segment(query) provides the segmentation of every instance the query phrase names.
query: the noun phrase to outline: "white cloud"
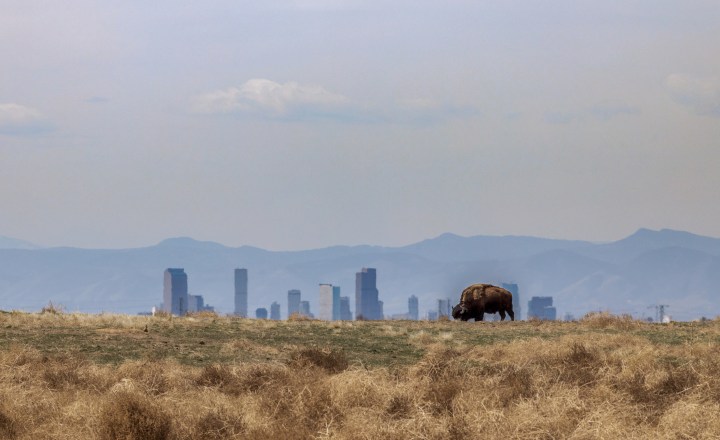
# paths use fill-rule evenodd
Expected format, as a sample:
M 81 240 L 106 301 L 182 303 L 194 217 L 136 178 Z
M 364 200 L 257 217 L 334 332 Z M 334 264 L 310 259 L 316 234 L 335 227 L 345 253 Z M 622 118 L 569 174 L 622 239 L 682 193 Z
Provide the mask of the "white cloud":
M 33 108 L 14 103 L 2 103 L 0 106 L 0 134 L 14 135 L 29 134 L 33 134 L 50 130 L 50 126 L 40 111 Z
M 695 114 L 720 116 L 720 78 L 716 77 L 707 77 L 703 78 L 682 74 L 671 74 L 666 78 L 665 85 L 670 94 L 675 101 L 680 104 L 690 108 Z
M 195 98 L 193 105 L 193 110 L 200 113 L 222 113 L 245 112 L 274 117 L 301 117 L 321 114 L 329 116 L 343 108 L 348 102 L 347 98 L 341 95 L 330 92 L 320 86 L 314 85 L 302 85 L 295 82 L 289 82 L 282 84 L 266 79 L 251 79 L 239 87 L 233 87 L 204 94 Z

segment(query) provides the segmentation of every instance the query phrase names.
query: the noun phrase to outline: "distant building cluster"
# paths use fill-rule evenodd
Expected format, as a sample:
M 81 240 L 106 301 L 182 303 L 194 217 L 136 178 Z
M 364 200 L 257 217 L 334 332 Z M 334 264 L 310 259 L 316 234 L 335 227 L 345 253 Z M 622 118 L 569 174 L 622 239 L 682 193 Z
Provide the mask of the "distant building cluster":
M 187 275 L 182 268 L 167 268 L 164 274 L 164 282 L 163 303 L 160 309 L 167 313 L 174 315 L 181 316 L 191 313 L 206 311 L 214 311 L 213 307 L 204 304 L 204 300 L 202 295 L 193 295 L 188 293 L 188 282 Z
M 528 319 L 552 320 L 556 320 L 557 316 L 557 312 L 555 307 L 553 307 L 553 298 L 550 296 L 542 296 L 544 297 L 534 296 L 528 303 L 528 310 L 527 315 Z
M 351 297 L 341 295 L 341 287 L 328 283 L 319 283 L 317 310 L 314 314 L 309 300 L 303 300 L 300 289 L 290 289 L 287 293 L 287 318 L 295 316 L 329 321 L 346 320 L 381 320 L 385 319 L 420 320 L 419 301 L 417 295 L 409 295 L 407 312 L 385 316 L 384 311 L 384 302 L 380 300 L 377 285 L 377 270 L 373 268 L 363 268 L 356 274 L 355 297 L 355 315 L 351 310 Z M 169 314 L 178 316 L 205 311 L 214 311 L 213 307 L 205 304 L 203 296 L 188 293 L 188 277 L 183 268 L 167 268 L 164 273 L 163 303 L 159 308 Z M 248 318 L 248 268 L 236 268 L 234 272 L 234 316 Z M 532 297 L 528 304 L 528 318 L 556 320 L 556 309 L 552 305 L 552 297 Z M 428 310 L 424 318 L 428 320 L 451 319 L 454 302 L 449 298 L 439 298 L 436 307 Z M 257 307 L 253 316 L 257 319 L 281 320 L 281 305 L 274 301 L 269 308 Z M 516 319 L 520 319 L 521 311 L 519 289 L 517 284 L 502 283 L 502 287 L 513 293 L 513 307 Z M 486 315 L 488 320 L 494 320 L 495 315 Z

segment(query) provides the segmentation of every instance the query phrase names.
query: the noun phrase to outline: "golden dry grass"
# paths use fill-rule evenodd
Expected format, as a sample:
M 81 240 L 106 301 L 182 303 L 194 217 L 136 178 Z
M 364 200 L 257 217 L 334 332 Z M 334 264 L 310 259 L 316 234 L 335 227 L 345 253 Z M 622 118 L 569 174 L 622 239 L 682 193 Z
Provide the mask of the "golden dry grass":
M 720 439 L 720 321 L 653 325 L 607 314 L 591 315 L 576 323 L 528 322 L 476 323 L 261 321 L 206 316 L 177 319 L 108 315 L 32 314 L 0 312 L 0 438 L 5 439 L 353 439 L 436 439 L 459 438 L 571 439 Z

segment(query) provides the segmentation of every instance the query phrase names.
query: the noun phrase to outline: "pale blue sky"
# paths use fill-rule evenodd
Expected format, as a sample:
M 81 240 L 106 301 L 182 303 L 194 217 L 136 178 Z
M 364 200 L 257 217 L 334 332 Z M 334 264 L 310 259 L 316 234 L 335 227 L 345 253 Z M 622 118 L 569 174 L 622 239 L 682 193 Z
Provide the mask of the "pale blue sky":
M 0 234 L 44 244 L 89 247 L 132 247 L 152 244 L 171 236 L 186 236 L 233 245 L 249 244 L 272 249 L 298 249 L 340 244 L 401 245 L 448 232 L 464 235 L 524 235 L 593 240 L 617 240 L 640 227 L 680 229 L 720 237 L 720 4 L 716 1 L 395 1 L 302 1 L 127 2 L 5 0 L 0 7 Z

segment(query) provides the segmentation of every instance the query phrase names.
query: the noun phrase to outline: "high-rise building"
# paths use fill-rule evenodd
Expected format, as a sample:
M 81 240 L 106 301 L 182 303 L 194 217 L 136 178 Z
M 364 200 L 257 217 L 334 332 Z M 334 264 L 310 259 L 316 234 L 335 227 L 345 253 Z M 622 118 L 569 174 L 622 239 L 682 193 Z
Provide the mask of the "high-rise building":
M 332 320 L 341 320 L 340 302 L 341 288 L 338 286 L 333 286 L 333 303 Z
M 362 268 L 361 272 L 356 273 L 356 319 L 375 320 L 379 320 L 383 319 L 382 303 L 378 301 L 379 293 L 376 284 L 376 269 L 372 268 Z
M 326 320 L 328 321 L 333 320 L 333 286 L 330 284 L 319 284 L 318 311 L 318 318 L 322 320 Z
M 512 303 L 515 320 L 521 320 L 521 309 L 522 311 L 521 305 L 518 285 L 513 283 L 502 283 L 502 287 L 512 293 Z
M 533 318 L 543 320 L 556 320 L 556 308 L 552 306 L 553 302 L 553 298 L 549 296 L 547 297 L 532 297 L 528 304 L 528 308 L 527 319 L 532 319 Z
M 438 299 L 438 317 L 444 317 L 449 318 L 451 314 L 451 310 L 452 308 L 450 299 Z
M 419 314 L 418 299 L 415 295 L 411 295 L 408 300 L 408 316 L 410 320 L 418 320 L 419 318 Z
M 268 312 L 266 308 L 257 308 L 255 314 L 256 318 L 259 319 L 267 319 L 268 315 Z
M 312 318 L 315 316 L 311 313 L 310 306 L 310 302 L 308 301 L 301 301 L 300 304 L 300 313 L 301 315 L 307 317 Z
M 301 314 L 301 291 L 296 289 L 288 290 L 288 318 L 294 314 Z
M 340 320 L 349 321 L 353 319 L 352 313 L 350 309 L 350 298 L 346 296 L 342 296 L 344 297 L 340 297 Z
M 188 294 L 188 312 L 193 313 L 201 311 L 204 309 L 204 300 L 202 295 L 196 295 Z
M 340 287 L 329 284 L 320 284 L 319 291 L 319 303 L 318 318 L 322 320 L 340 320 Z
M 271 303 L 270 312 L 270 319 L 273 320 L 280 320 L 280 304 L 276 302 Z
M 188 312 L 188 287 L 187 276 L 183 268 L 168 268 L 164 273 L 164 281 L 163 308 L 165 312 L 175 315 L 182 316 Z
M 235 304 L 235 315 L 242 317 L 248 317 L 248 269 L 240 268 L 234 270 Z

